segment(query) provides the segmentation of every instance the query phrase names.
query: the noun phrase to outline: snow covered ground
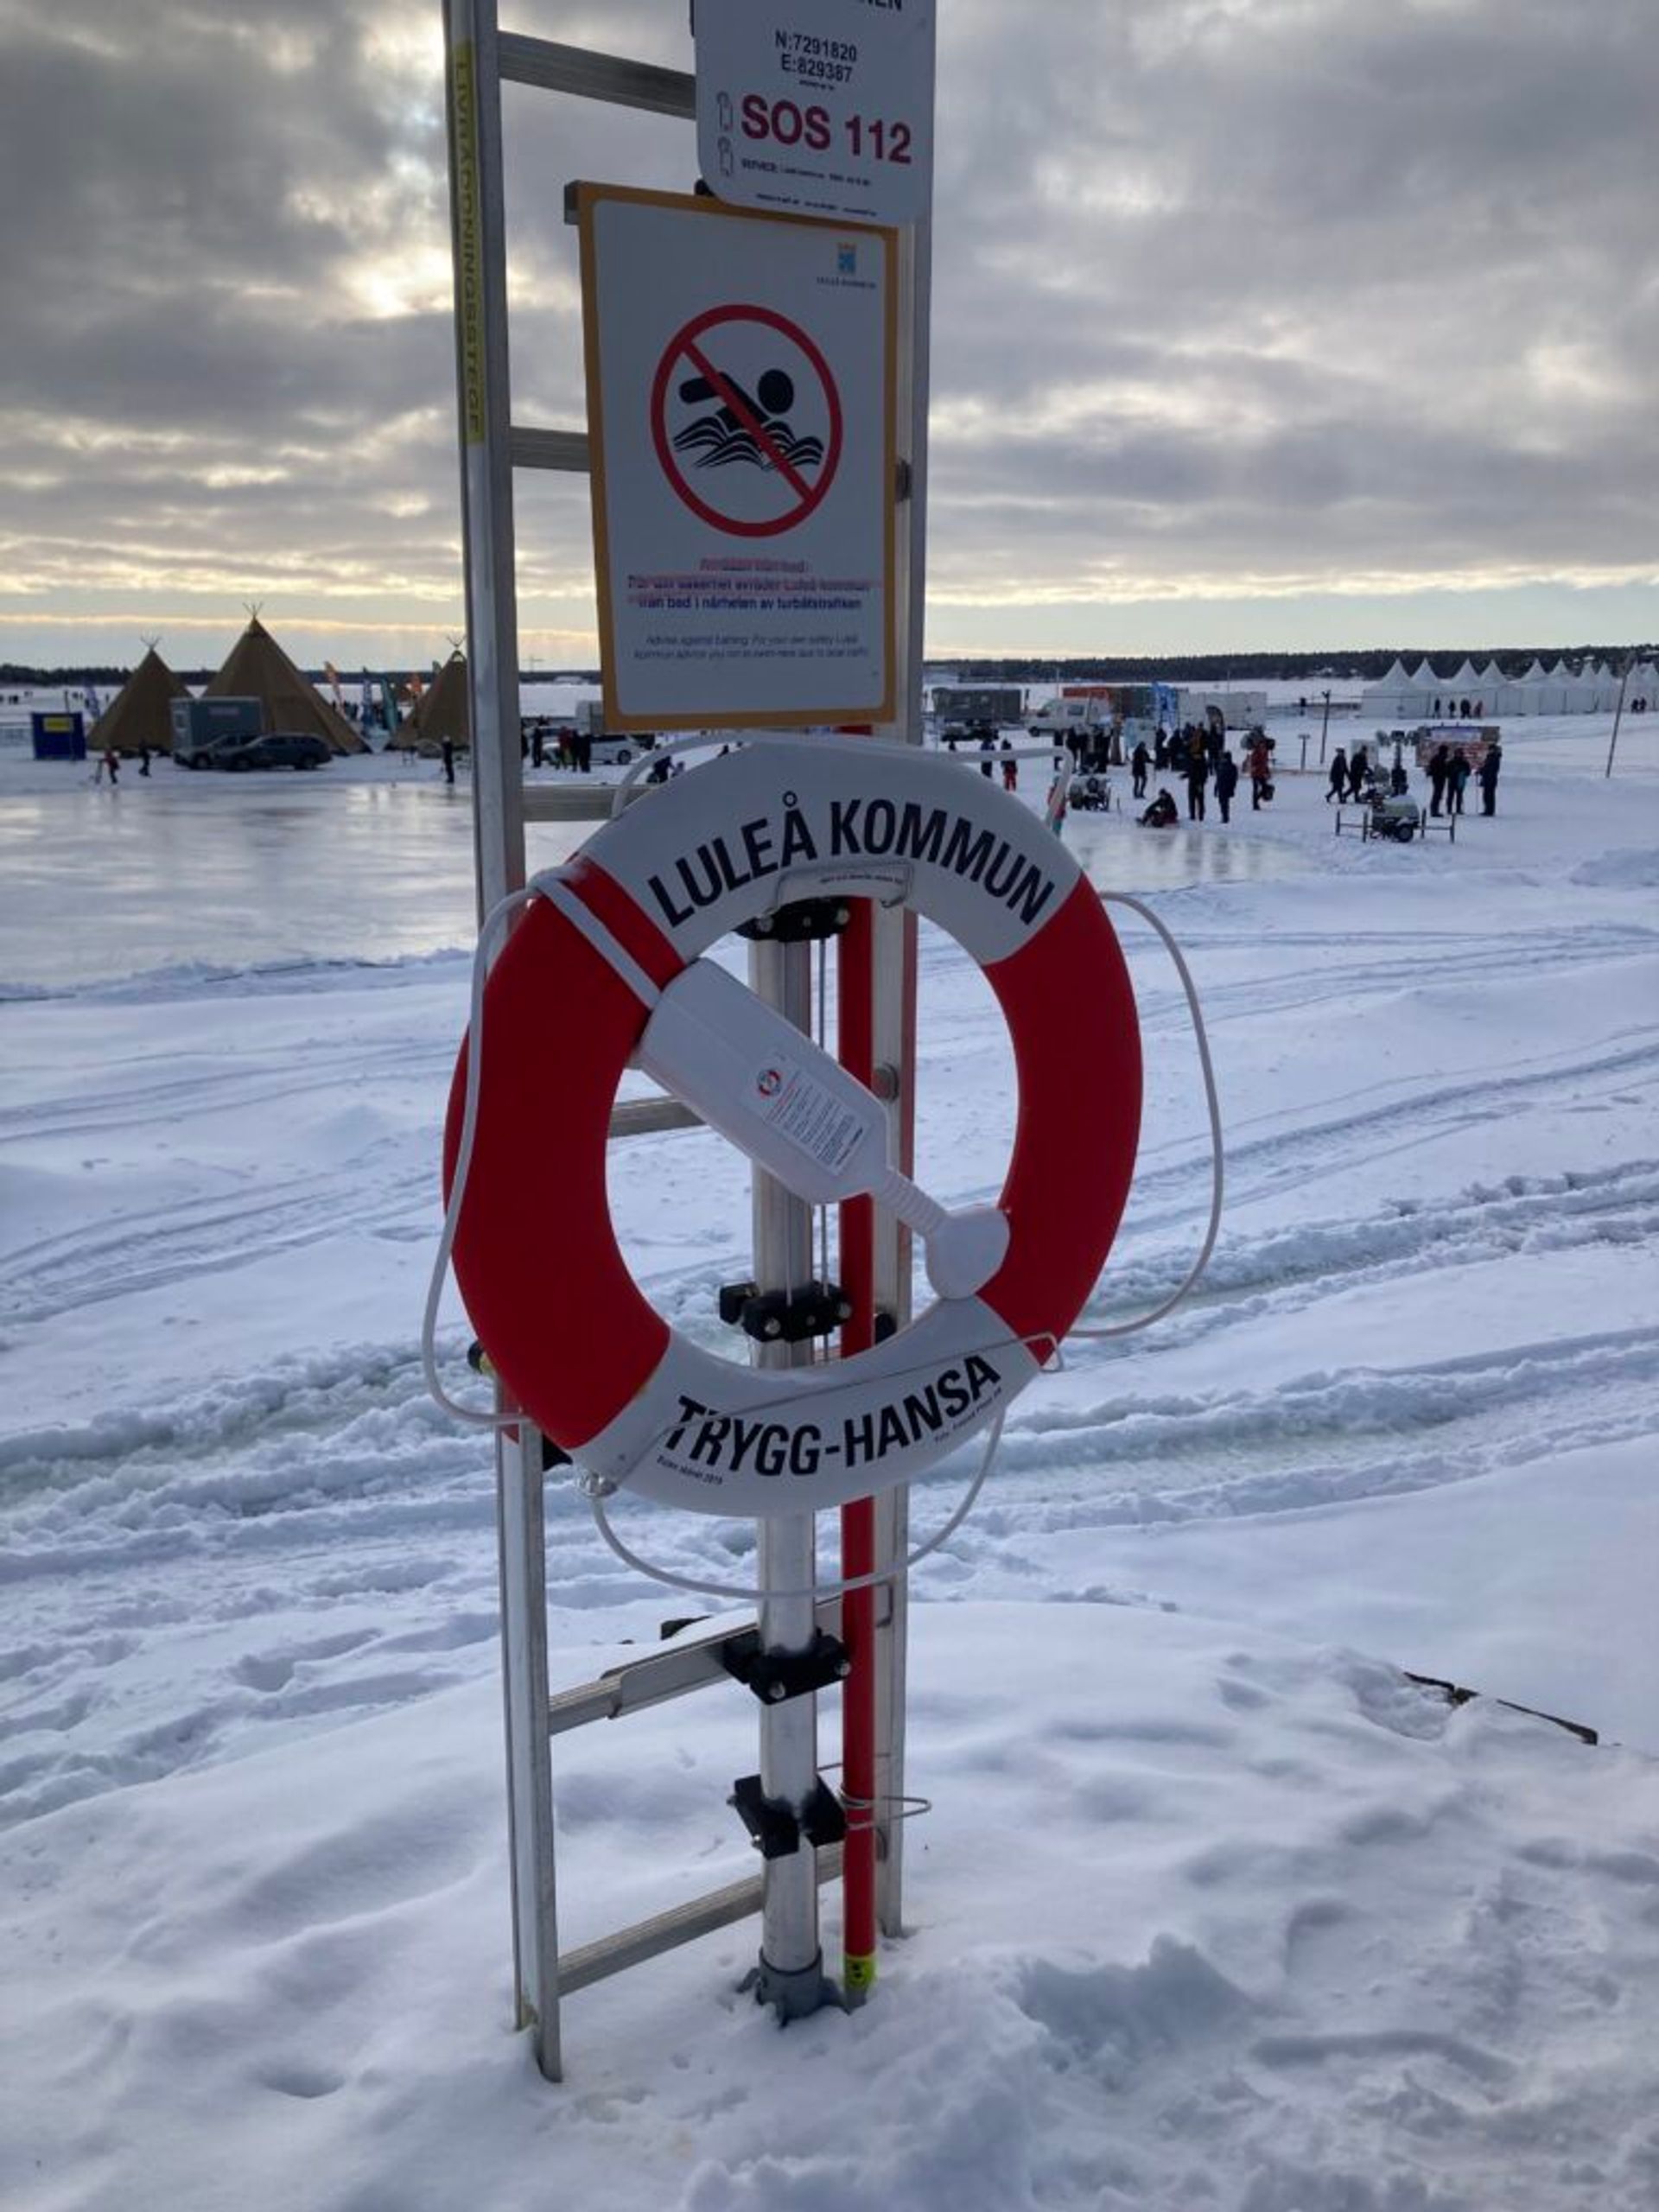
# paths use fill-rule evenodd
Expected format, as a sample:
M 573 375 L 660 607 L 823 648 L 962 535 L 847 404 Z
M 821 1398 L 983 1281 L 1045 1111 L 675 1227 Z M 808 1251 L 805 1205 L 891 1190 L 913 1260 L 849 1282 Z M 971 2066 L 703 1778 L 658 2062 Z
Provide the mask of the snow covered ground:
M 1510 726 L 1497 817 L 1425 848 L 1335 839 L 1318 776 L 1283 775 L 1273 808 L 1162 836 L 1075 816 L 1065 833 L 1101 885 L 1149 889 L 1190 953 L 1205 1001 L 1229 1134 L 1227 1222 L 1206 1287 L 1175 1319 L 1122 1346 L 1083 1344 L 1019 1403 L 982 1509 L 916 1579 L 910 1783 L 933 1807 L 908 1829 L 907 1918 L 868 2007 L 779 2032 L 734 1992 L 755 1938 L 740 1927 L 569 2001 L 567 2084 L 548 2088 L 510 2035 L 489 1455 L 425 1399 L 416 1338 L 435 1220 L 435 1130 L 464 1012 L 472 873 L 466 793 L 385 758 L 255 784 L 130 766 L 118 792 L 0 751 L 0 2194 L 17 2207 L 444 2212 L 461 2203 L 716 2212 L 1153 2207 L 1166 2212 L 1649 2212 L 1659 2196 L 1659 732 L 1627 720 L 1610 784 L 1605 716 Z M 562 1932 L 573 1943 L 748 1871 L 726 1789 L 753 1764 L 753 1709 L 735 1688 L 560 1743 Z M 1207 1199 L 1202 1109 L 1179 990 L 1144 931 L 1128 925 L 1150 1062 L 1139 1181 L 1096 1318 L 1134 1313 L 1179 1278 Z M 661 1308 L 712 1344 L 714 1290 L 746 1256 L 745 1169 L 715 1137 L 692 1133 L 614 1152 L 613 1200 L 632 1263 Z M 953 1201 L 995 1195 L 1013 1124 L 1013 1075 L 988 991 L 947 944 L 924 944 L 921 1179 Z M 688 1607 L 620 1567 L 559 1481 L 549 1493 L 554 1682 L 585 1680 Z M 743 1580 L 750 1530 L 625 1506 L 625 1532 L 668 1566 Z M 1404 1667 L 1490 1693 L 1457 1709 L 1403 1681 Z M 957 1495 L 957 1468 L 918 1487 L 922 1530 Z M 1596 1749 L 1497 1698 L 1596 1726 Z M 537 829 L 535 857 L 555 859 L 576 833 Z

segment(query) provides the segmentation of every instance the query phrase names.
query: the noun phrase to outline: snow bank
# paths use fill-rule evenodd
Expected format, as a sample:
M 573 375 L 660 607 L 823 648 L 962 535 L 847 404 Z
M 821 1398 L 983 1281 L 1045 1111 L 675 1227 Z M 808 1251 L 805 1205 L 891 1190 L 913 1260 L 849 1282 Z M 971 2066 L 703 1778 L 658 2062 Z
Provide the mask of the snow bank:
M 503 1862 L 493 1686 L 480 1682 L 308 1744 L 38 1820 L 0 1846 L 11 1921 L 7 1980 L 35 1993 L 0 2067 L 9 2202 L 22 2212 L 120 2202 L 130 2212 L 253 2202 L 272 2212 L 607 2204 L 619 2212 L 817 2212 L 875 2206 L 1233 2208 L 1241 2212 L 1458 2207 L 1646 2209 L 1659 2172 L 1650 2045 L 1639 2030 L 1659 2006 L 1659 1770 L 1483 1702 L 1455 1711 L 1376 1662 L 1136 1608 L 979 1605 L 926 1610 L 916 1635 L 912 1778 L 936 1808 L 908 1829 L 913 1923 L 866 2011 L 778 2029 L 735 1990 L 753 1935 L 737 1929 L 569 2001 L 567 2084 L 543 2085 L 504 2029 Z M 573 1938 L 742 1871 L 722 1789 L 752 1748 L 751 1712 L 735 1688 L 562 1745 L 563 1899 Z

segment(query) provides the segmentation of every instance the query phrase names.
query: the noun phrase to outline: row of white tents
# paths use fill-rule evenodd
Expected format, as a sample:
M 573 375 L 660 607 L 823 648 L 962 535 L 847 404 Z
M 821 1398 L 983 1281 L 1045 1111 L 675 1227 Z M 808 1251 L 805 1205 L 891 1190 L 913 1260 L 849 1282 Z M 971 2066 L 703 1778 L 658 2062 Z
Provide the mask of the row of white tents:
M 1361 718 L 1400 722 L 1609 712 L 1618 709 L 1623 683 L 1626 711 L 1659 710 L 1659 672 L 1650 662 L 1632 666 L 1626 684 L 1623 670 L 1588 660 L 1574 664 L 1563 658 L 1548 671 L 1536 658 L 1522 675 L 1507 675 L 1493 659 L 1478 670 L 1469 658 L 1452 675 L 1439 675 L 1427 658 L 1410 673 L 1398 658 L 1384 676 L 1365 688 L 1360 704 Z

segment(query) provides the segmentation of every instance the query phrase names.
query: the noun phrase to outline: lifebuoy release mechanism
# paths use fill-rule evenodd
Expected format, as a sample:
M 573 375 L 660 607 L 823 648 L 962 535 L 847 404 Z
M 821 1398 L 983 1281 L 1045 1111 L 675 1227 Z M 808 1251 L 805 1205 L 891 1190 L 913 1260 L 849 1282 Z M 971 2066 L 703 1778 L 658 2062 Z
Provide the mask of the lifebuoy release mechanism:
M 1105 1261 L 1128 1196 L 1138 1137 L 1141 1084 L 1138 1025 L 1126 963 L 1098 899 L 1057 838 L 1016 800 L 950 760 L 865 741 L 762 739 L 652 791 L 593 836 L 576 861 L 535 880 L 536 897 L 492 970 L 485 990 L 475 1133 L 454 1237 L 454 1268 L 469 1317 L 509 1391 L 539 1427 L 585 1468 L 669 1503 L 742 1516 L 827 1508 L 920 1474 L 988 1423 L 1038 1371 L 1083 1309 Z M 936 1301 L 909 1326 L 870 1351 L 800 1371 L 756 1370 L 713 1357 L 668 1326 L 637 1289 L 618 1249 L 606 1193 L 606 1135 L 618 1084 L 630 1063 L 641 1068 L 804 1199 L 819 1205 L 867 1192 L 919 1235 Z M 703 954 L 738 925 L 802 896 L 901 898 L 956 938 L 985 972 L 1009 1026 L 1020 1093 L 1013 1159 L 997 1205 L 945 1210 L 892 1164 L 888 1111 L 862 1084 Z M 453 1183 L 466 1100 L 464 1049 L 451 1095 L 444 1180 Z

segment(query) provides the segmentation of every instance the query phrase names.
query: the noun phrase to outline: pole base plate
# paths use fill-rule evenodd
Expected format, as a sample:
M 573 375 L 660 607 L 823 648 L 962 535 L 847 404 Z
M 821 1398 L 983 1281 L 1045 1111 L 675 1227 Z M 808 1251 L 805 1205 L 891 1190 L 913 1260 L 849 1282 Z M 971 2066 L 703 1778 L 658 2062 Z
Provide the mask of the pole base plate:
M 771 2007 L 782 2027 L 791 2020 L 805 2018 L 827 2006 L 846 2009 L 842 1990 L 824 1974 L 821 1952 L 807 1967 L 786 1970 L 772 1966 L 762 1953 L 756 1966 L 751 1969 L 739 1987 L 752 1993 L 757 2004 Z

